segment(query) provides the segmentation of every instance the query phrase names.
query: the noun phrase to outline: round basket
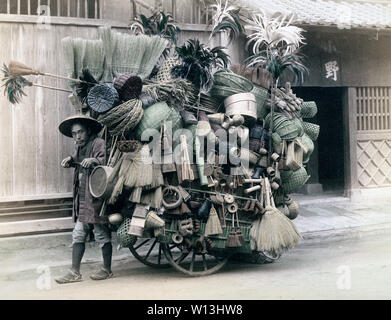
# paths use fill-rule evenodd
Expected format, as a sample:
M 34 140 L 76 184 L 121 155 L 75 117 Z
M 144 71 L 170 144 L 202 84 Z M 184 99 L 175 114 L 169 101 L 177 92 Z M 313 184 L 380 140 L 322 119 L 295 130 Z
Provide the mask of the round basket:
M 109 183 L 109 179 L 113 171 L 113 167 L 103 166 L 96 166 L 93 170 L 90 176 L 89 181 L 89 189 L 91 193 L 94 198 L 106 198 L 110 196 L 114 187 L 113 183 Z
M 299 133 L 302 133 L 302 128 L 298 126 L 297 122 L 290 119 L 281 114 L 276 112 L 273 116 L 273 132 L 277 132 L 281 139 L 290 141 L 293 140 L 299 136 Z M 271 113 L 269 113 L 266 117 L 264 122 L 265 126 L 266 129 L 270 128 L 271 122 L 270 124 L 271 118 Z
M 156 130 L 160 132 L 161 125 L 165 122 L 171 121 L 172 131 L 173 133 L 178 129 L 183 127 L 182 119 L 178 111 L 173 108 L 168 106 L 166 102 L 160 102 L 150 106 L 144 111 L 144 115 L 134 131 L 134 135 L 137 140 L 141 140 L 142 135 L 144 131 L 148 129 L 152 129 Z
M 282 187 L 285 193 L 287 194 L 292 193 L 297 191 L 307 182 L 310 177 L 307 173 L 306 169 L 302 166 L 301 168 L 295 171 L 290 171 L 292 170 L 287 171 L 281 170 L 280 172 L 282 183 Z
M 99 113 L 103 113 L 113 108 L 114 104 L 119 98 L 118 93 L 113 84 L 107 83 L 102 84 L 98 84 L 93 87 L 89 92 L 87 98 L 87 102 L 90 108 L 95 111 Z
M 303 122 L 303 126 L 304 132 L 312 139 L 310 140 L 316 141 L 319 135 L 320 127 L 321 126 L 311 123 L 307 122 Z
M 140 77 L 133 73 L 126 73 L 121 75 L 114 80 L 114 87 L 118 92 L 119 96 L 121 100 L 126 101 L 132 99 L 138 98 L 141 93 L 142 89 L 142 81 Z
M 131 220 L 130 218 L 125 218 L 121 225 L 120 226 L 117 231 L 117 237 L 118 241 L 122 248 L 123 247 L 130 247 L 130 246 L 135 244 L 137 240 L 137 237 L 133 235 L 129 235 L 128 232 L 130 226 Z
M 225 99 L 224 102 L 225 107 L 227 116 L 231 116 L 239 114 L 244 116 L 246 120 L 250 119 L 255 120 L 257 119 L 257 105 L 256 100 L 254 94 L 246 92 L 248 93 L 241 93 L 233 95 Z
M 214 75 L 214 83 L 218 86 L 226 87 L 234 89 L 240 90 L 243 92 L 249 92 L 253 89 L 253 85 L 252 82 L 247 79 L 228 70 L 219 70 L 221 71 L 217 71 Z
M 300 111 L 300 114 L 302 118 L 310 118 L 314 117 L 317 113 L 318 110 L 317 107 L 316 103 L 313 101 L 306 101 L 308 102 L 303 102 L 302 107 Z

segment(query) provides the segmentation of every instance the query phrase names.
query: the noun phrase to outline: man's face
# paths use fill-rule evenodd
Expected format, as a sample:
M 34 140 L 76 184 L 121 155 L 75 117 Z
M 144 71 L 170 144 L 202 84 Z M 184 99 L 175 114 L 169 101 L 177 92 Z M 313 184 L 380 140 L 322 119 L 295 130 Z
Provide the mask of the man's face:
M 86 127 L 84 125 L 80 124 L 74 124 L 72 127 L 72 135 L 76 145 L 82 147 L 87 143 L 88 139 L 88 131 Z

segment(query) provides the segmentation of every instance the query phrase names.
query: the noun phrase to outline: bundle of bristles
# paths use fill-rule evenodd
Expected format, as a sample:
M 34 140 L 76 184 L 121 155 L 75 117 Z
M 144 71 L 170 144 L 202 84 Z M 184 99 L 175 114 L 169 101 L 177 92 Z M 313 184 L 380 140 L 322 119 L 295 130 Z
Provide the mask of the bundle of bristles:
M 187 106 L 197 99 L 196 92 L 192 83 L 185 79 L 179 78 L 176 78 L 158 82 L 150 80 L 144 80 L 143 92 L 152 96 L 155 100 L 166 101 L 173 105 L 182 105 Z
M 262 197 L 264 201 L 265 211 L 261 217 L 259 217 L 254 221 L 250 230 L 250 242 L 252 250 L 267 252 L 277 255 L 295 246 L 301 238 L 300 234 L 289 218 L 284 215 L 281 211 L 276 208 L 272 192 L 268 178 L 264 178 L 261 185 L 262 187 Z

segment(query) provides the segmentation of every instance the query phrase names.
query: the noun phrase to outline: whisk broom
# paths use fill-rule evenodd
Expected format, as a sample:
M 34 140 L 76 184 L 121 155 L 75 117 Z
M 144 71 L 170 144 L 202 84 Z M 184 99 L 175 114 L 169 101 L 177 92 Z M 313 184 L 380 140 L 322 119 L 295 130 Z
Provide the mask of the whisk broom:
M 31 68 L 20 62 L 16 61 L 10 61 L 8 67 L 10 75 L 15 77 L 17 76 L 36 75 L 40 75 L 53 77 L 68 80 L 79 83 L 85 83 L 87 82 L 81 80 L 64 76 L 57 75 L 55 74 L 47 73 Z
M 212 205 L 207 222 L 205 228 L 205 236 L 222 234 L 223 233 L 219 217 L 218 218 L 217 212 L 213 205 Z

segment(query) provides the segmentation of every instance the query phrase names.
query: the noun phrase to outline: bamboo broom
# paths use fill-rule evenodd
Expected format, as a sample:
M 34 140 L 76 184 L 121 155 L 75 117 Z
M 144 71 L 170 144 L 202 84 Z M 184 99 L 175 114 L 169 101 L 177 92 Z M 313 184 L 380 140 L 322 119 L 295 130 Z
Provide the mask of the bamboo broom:
M 79 83 L 88 83 L 88 82 L 64 76 L 57 75 L 49 73 L 45 73 L 35 69 L 31 68 L 20 62 L 14 61 L 10 61 L 8 68 L 11 76 L 15 76 L 38 75 L 48 76 L 63 79 L 68 80 Z

